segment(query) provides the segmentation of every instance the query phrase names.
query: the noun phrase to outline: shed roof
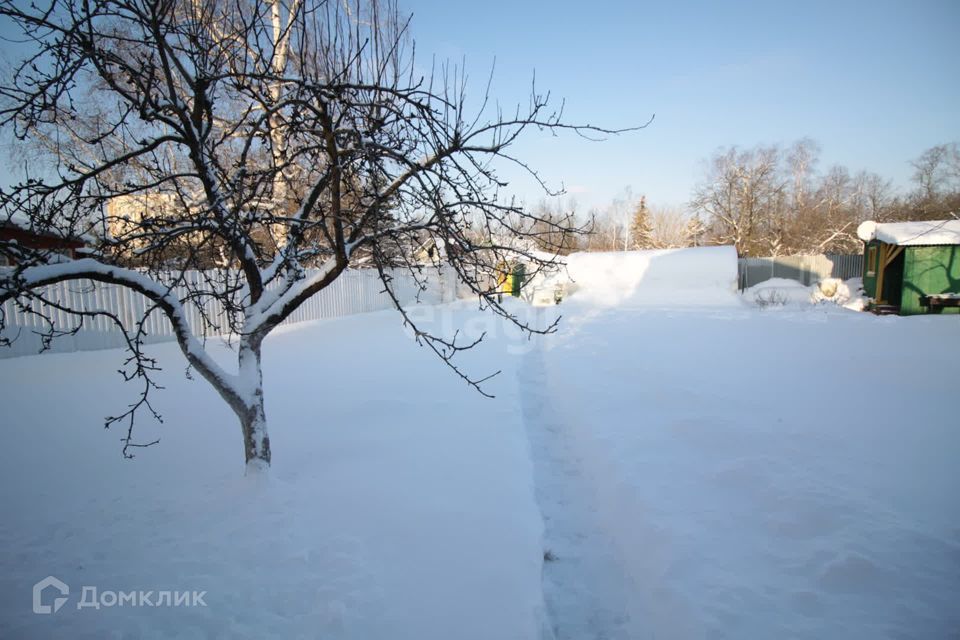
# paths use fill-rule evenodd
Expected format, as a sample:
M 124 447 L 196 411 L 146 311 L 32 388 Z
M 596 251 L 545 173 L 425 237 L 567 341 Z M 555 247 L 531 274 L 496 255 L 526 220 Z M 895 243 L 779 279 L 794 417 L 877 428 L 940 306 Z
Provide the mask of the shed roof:
M 7 214 L 0 214 L 0 227 L 12 227 L 31 234 L 73 242 L 90 243 L 95 242 L 95 238 L 88 233 L 80 232 L 71 232 L 67 229 L 52 225 L 43 226 L 34 223 L 29 216 L 19 212 L 15 212 Z
M 903 246 L 942 245 L 960 245 L 960 219 L 948 220 L 919 221 L 896 223 L 878 223 L 871 221 L 867 221 L 860 224 L 857 230 L 858 236 L 864 241 L 878 240 L 885 243 Z

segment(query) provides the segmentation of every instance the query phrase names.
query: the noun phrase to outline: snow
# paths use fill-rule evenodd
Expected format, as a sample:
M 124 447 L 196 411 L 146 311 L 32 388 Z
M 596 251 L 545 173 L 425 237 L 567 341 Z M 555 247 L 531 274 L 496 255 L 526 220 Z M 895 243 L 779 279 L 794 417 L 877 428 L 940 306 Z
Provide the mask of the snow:
M 894 223 L 879 223 L 868 221 L 861 223 L 856 232 L 862 241 L 868 242 L 876 239 L 886 243 L 904 246 L 925 245 L 955 245 L 960 244 L 960 220 L 919 221 Z
M 813 303 L 812 290 L 798 281 L 782 278 L 771 278 L 745 290 L 742 294 L 746 300 L 751 301 L 761 307 L 774 307 L 792 305 L 805 305 Z
M 686 249 L 588 253 L 573 253 L 566 258 L 568 276 L 572 282 L 567 285 L 568 298 L 578 304 L 599 307 L 622 306 L 693 306 L 738 304 L 735 294 L 737 278 L 737 252 L 732 246 Z
M 11 212 L 0 219 L 0 221 L 25 230 L 30 230 L 33 223 L 31 217 L 21 212 Z
M 95 243 L 95 238 L 88 233 L 73 231 L 62 227 L 63 223 L 69 223 L 69 221 L 59 221 L 52 224 L 41 224 L 39 220 L 35 220 L 25 213 L 13 211 L 15 212 L 0 215 L 0 225 L 6 224 L 29 232 L 35 231 L 39 233 L 72 240 L 80 240 L 89 243 Z M 75 225 L 70 224 L 71 227 Z
M 857 290 L 857 281 L 838 284 L 829 304 L 788 305 L 771 314 L 730 290 L 729 253 L 699 250 L 621 257 L 634 271 L 619 274 L 615 255 L 571 260 L 580 288 L 559 306 L 534 308 L 510 298 L 508 310 L 543 326 L 563 314 L 559 333 L 533 342 L 468 302 L 412 309 L 419 324 L 467 339 L 486 332 L 489 339 L 461 362 L 474 376 L 502 370 L 486 387 L 497 399 L 481 398 L 415 343 L 394 314 L 385 311 L 281 328 L 264 343 L 263 374 L 274 461 L 269 473 L 244 477 L 242 443 L 233 413 L 201 378 L 185 379 L 182 359 L 173 343 L 148 347 L 165 368 L 152 400 L 165 417 L 163 426 L 144 421 L 139 438 L 162 440 L 129 462 L 120 458 L 119 431 L 101 429 L 102 418 L 128 403 L 137 390 L 118 385 L 119 350 L 48 355 L 0 360 L 0 400 L 4 407 L 5 462 L 0 474 L 0 637 L 555 639 L 620 638 L 943 638 L 960 629 L 960 501 L 956 500 L 960 435 L 953 423 L 959 346 L 955 316 L 881 317 L 849 311 L 834 303 Z M 207 607 L 76 609 L 84 584 L 104 590 L 205 590 Z M 70 601 L 55 615 L 31 613 L 31 586 L 50 574 L 71 585 Z M 212 356 L 225 363 L 233 353 L 215 346 Z
M 835 278 L 828 278 L 813 287 L 812 299 L 816 303 L 824 303 L 831 302 L 853 311 L 863 311 L 867 305 L 867 297 L 863 288 L 862 278 L 856 277 L 845 281 Z
M 271 316 L 276 314 L 287 304 L 329 276 L 332 271 L 337 268 L 337 257 L 332 257 L 325 261 L 316 271 L 308 277 L 304 276 L 297 280 L 291 280 L 274 289 L 266 289 L 257 303 L 250 308 L 245 323 L 245 332 L 250 333 L 256 332 Z M 264 283 L 269 282 L 271 276 L 264 276 Z
M 744 300 L 762 309 L 786 309 L 807 307 L 811 305 L 831 303 L 852 311 L 862 311 L 866 306 L 866 298 L 863 291 L 861 278 L 854 278 L 844 281 L 834 278 L 828 278 L 814 285 L 806 286 L 795 280 L 780 278 L 771 278 L 745 290 L 742 294 Z
M 162 301 L 171 311 L 169 317 L 179 340 L 193 359 L 194 366 L 204 369 L 211 376 L 219 380 L 224 387 L 241 395 L 250 394 L 249 380 L 228 372 L 210 357 L 203 344 L 191 331 L 181 301 L 167 287 L 143 273 L 130 269 L 104 264 L 93 258 L 84 258 L 53 264 L 48 264 L 26 268 L 18 276 L 21 287 L 34 286 L 71 278 L 75 279 L 86 278 L 108 282 L 120 283 L 158 302 Z M 0 294 L 7 290 L 0 279 Z
M 0 363 L 0 387 L 8 461 L 0 473 L 0 638 L 83 638 L 106 637 L 177 638 L 537 638 L 542 620 L 540 516 L 534 501 L 527 440 L 519 415 L 514 380 L 504 377 L 490 381 L 498 400 L 488 401 L 467 388 L 405 334 L 395 313 L 383 312 L 299 325 L 267 339 L 264 358 L 266 412 L 272 429 L 273 467 L 266 476 L 244 476 L 242 442 L 235 416 L 203 379 L 186 380 L 175 344 L 149 347 L 166 367 L 160 380 L 166 388 L 150 397 L 166 419 L 162 426 L 144 419 L 140 440 L 161 437 L 160 445 L 139 451 L 133 462 L 120 459 L 119 430 L 102 430 L 102 418 L 132 400 L 136 389 L 118 386 L 118 350 L 17 358 Z M 76 609 L 83 585 L 118 591 L 205 589 L 207 607 Z M 31 585 L 52 574 L 71 586 L 70 602 L 54 616 L 31 613 Z M 476 356 L 475 369 L 508 357 L 498 348 Z M 220 347 L 215 355 L 226 362 L 232 354 Z M 47 402 L 36 394 L 42 390 L 57 401 Z
M 574 486 L 570 492 L 553 491 L 541 505 L 547 517 L 545 544 L 563 558 L 614 568 L 592 584 L 548 588 L 549 611 L 563 621 L 577 605 L 579 589 L 608 594 L 603 600 L 621 606 L 625 616 L 601 615 L 608 627 L 593 635 L 558 633 L 559 637 L 658 638 L 943 638 L 960 629 L 960 586 L 956 562 L 960 552 L 960 503 L 956 499 L 960 437 L 951 419 L 956 389 L 952 366 L 959 354 L 956 322 L 930 318 L 882 318 L 813 306 L 807 310 L 769 314 L 748 310 L 675 311 L 667 314 L 609 312 L 594 317 L 573 336 L 545 345 L 539 383 L 551 409 L 529 427 L 548 447 L 538 467 L 538 486 Z M 563 574 L 546 566 L 547 580 Z M 570 468 L 555 464 L 551 457 L 558 454 Z

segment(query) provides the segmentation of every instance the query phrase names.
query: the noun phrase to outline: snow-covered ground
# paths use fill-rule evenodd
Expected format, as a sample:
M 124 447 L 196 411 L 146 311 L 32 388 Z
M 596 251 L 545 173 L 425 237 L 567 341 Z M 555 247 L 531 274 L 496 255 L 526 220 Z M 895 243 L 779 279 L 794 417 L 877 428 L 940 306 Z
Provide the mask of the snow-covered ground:
M 847 311 L 819 309 L 774 314 L 734 308 L 695 312 L 603 313 L 543 350 L 540 386 L 551 404 L 542 421 L 527 424 L 543 452 L 566 451 L 567 469 L 548 459 L 537 466 L 543 484 L 574 477 L 566 492 L 545 496 L 546 544 L 575 561 L 600 549 L 615 556 L 618 573 L 590 589 L 623 598 L 628 618 L 595 637 L 650 638 L 949 638 L 960 632 L 960 465 L 960 438 L 955 419 L 960 326 L 955 320 L 882 318 Z M 578 590 L 562 585 L 546 597 L 558 620 L 576 606 Z M 574 510 L 582 515 L 572 528 L 568 523 Z M 586 637 L 559 629 L 559 637 Z
M 771 278 L 745 290 L 742 294 L 745 301 L 764 309 L 775 310 L 782 308 L 805 307 L 816 304 L 838 305 L 853 311 L 865 310 L 867 301 L 863 290 L 861 278 L 854 278 L 844 281 L 835 278 L 831 278 L 810 286 L 806 286 L 795 280 L 780 278 Z
M 541 323 L 565 313 L 560 333 L 531 343 L 466 303 L 418 309 L 415 316 L 431 326 L 490 336 L 465 362 L 474 374 L 503 370 L 489 385 L 495 401 L 473 393 L 403 332 L 394 314 L 375 313 L 293 327 L 267 340 L 264 370 L 275 463 L 268 478 L 244 478 L 239 430 L 227 408 L 201 379 L 187 380 L 174 344 L 152 347 L 166 368 L 156 401 L 166 423 L 144 423 L 141 439 L 162 438 L 132 461 L 121 460 L 118 431 L 99 428 L 136 390 L 119 386 L 117 350 L 0 360 L 5 460 L 0 471 L 0 637 L 5 638 L 794 638 L 950 638 L 960 632 L 960 434 L 955 426 L 960 327 L 955 317 L 874 317 L 829 304 L 787 305 L 773 314 L 727 288 L 730 255 L 699 252 L 687 262 L 673 253 L 639 260 L 648 276 L 632 283 L 604 277 L 608 257 L 578 266 L 580 287 L 560 307 L 514 309 Z M 205 591 L 205 607 L 77 607 L 83 585 L 103 591 Z M 70 585 L 69 600 L 57 614 L 33 614 L 30 589 L 49 574 Z M 664 286 L 658 274 L 684 281 L 681 287 Z
M 156 447 L 140 450 L 133 461 L 121 460 L 118 431 L 102 429 L 102 416 L 115 414 L 133 394 L 117 377 L 119 350 L 15 358 L 0 362 L 5 460 L 0 477 L 0 638 L 411 638 L 536 638 L 541 626 L 541 519 L 534 499 L 526 433 L 520 420 L 513 375 L 491 380 L 495 401 L 474 393 L 403 333 L 396 313 L 381 312 L 303 325 L 269 338 L 264 357 L 267 412 L 272 425 L 273 467 L 265 483 L 244 477 L 240 429 L 228 408 L 199 376 L 185 380 L 183 362 L 172 343 L 150 347 L 167 367 L 161 378 L 166 388 L 153 398 L 166 421 L 161 426 L 144 419 L 141 440 L 162 439 Z M 148 600 L 156 604 L 160 591 L 206 591 L 204 607 L 121 607 L 77 609 L 84 585 L 115 592 L 154 591 Z M 31 586 L 51 574 L 70 586 L 69 602 L 53 615 L 32 614 Z M 476 372 L 511 361 L 503 340 L 473 358 Z M 441 318 L 482 329 L 485 316 L 452 310 Z

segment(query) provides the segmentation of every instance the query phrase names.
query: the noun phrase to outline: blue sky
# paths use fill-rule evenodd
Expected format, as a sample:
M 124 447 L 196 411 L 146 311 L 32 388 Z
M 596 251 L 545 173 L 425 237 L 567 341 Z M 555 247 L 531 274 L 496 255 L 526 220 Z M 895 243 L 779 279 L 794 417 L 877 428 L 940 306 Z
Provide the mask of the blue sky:
M 466 62 L 474 93 L 482 91 L 494 59 L 496 64 L 493 93 L 504 106 L 526 101 L 534 71 L 540 88 L 566 100 L 566 120 L 615 127 L 639 125 L 657 114 L 649 128 L 600 143 L 589 143 L 569 134 L 557 137 L 533 133 L 513 150 L 543 173 L 552 186 L 565 185 L 583 209 L 605 205 L 628 185 L 655 204 L 684 205 L 704 171 L 706 161 L 719 146 L 788 143 L 809 136 L 822 146 L 820 169 L 836 164 L 877 172 L 903 188 L 909 186 L 910 161 L 932 145 L 960 140 L 960 0 L 901 2 L 835 0 L 831 2 L 728 1 L 679 2 L 479 0 L 471 3 L 448 0 L 400 0 L 402 12 L 412 13 L 419 67 L 429 68 L 431 56 Z M 510 191 L 532 203 L 543 195 L 534 182 L 508 169 Z
M 402 0 L 402 10 L 415 14 L 412 27 L 421 66 L 428 63 L 430 54 L 466 61 L 476 91 L 481 91 L 492 61 L 496 57 L 495 95 L 505 104 L 525 101 L 534 69 L 539 86 L 566 100 L 568 119 L 617 127 L 642 123 L 655 113 L 657 117 L 648 129 L 596 145 L 570 137 L 533 136 L 517 148 L 555 184 L 563 182 L 583 206 L 602 206 L 627 185 L 656 203 L 681 205 L 689 199 L 692 186 L 703 176 L 704 162 L 720 145 L 788 144 L 807 135 L 822 145 L 820 169 L 836 164 L 877 172 L 905 188 L 910 183 L 909 161 L 934 144 L 960 140 L 960 5 L 958 0 L 919 2 L 810 2 L 591 2 L 491 0 L 470 3 L 429 0 Z M 511 187 L 530 201 L 539 197 L 533 185 L 517 179 Z

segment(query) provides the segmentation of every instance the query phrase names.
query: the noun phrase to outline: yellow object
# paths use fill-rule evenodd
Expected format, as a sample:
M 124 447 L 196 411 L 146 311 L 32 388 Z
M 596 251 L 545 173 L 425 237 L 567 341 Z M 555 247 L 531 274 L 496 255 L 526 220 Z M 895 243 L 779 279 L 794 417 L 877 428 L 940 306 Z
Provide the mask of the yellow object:
M 497 272 L 497 285 L 496 290 L 499 292 L 508 292 L 512 291 L 512 275 L 507 264 L 504 262 L 499 262 L 496 268 Z

